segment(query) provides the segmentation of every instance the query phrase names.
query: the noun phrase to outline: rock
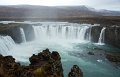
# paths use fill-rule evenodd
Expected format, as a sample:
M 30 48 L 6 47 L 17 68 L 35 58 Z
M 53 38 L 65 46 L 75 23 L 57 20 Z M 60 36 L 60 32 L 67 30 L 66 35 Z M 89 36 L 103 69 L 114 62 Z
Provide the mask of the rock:
M 101 31 L 103 27 L 101 26 L 93 26 L 91 29 L 91 41 L 97 43 L 99 39 Z
M 14 58 L 11 56 L 5 56 L 5 57 L 1 55 L 0 56 L 0 77 L 63 77 L 63 70 L 61 62 L 61 59 L 59 53 L 55 51 L 51 53 L 49 50 L 50 49 L 45 49 L 47 50 L 43 50 L 43 52 L 38 53 L 38 55 L 33 54 L 30 58 L 29 61 L 30 59 L 30 63 L 31 62 L 29 66 L 21 66 L 20 63 L 16 63 Z
M 5 55 L 4 60 L 9 62 L 11 63 L 14 63 L 15 61 L 15 59 L 11 56 L 6 56 Z
M 0 56 L 0 77 L 20 77 L 23 71 L 22 68 L 19 63 L 16 63 L 14 58 L 11 56 L 7 56 L 3 57 L 5 56 Z
M 111 27 L 107 27 L 106 29 L 105 36 L 105 43 L 108 44 L 112 45 L 116 47 L 120 48 L 120 26 L 115 26 Z
M 30 65 L 28 66 L 21 66 L 20 63 L 16 63 L 14 58 L 11 56 L 4 56 L 0 55 L 0 77 L 64 77 L 63 74 L 63 70 L 61 60 L 61 58 L 58 52 L 54 51 L 52 53 L 48 50 L 50 49 L 45 49 L 47 50 L 42 50 L 44 51 L 37 54 L 38 55 L 33 54 L 29 59 L 30 61 Z M 83 77 L 83 74 L 80 68 L 76 65 L 74 65 L 71 70 L 71 71 L 68 76 L 69 77 Z
M 106 44 L 112 45 L 116 47 L 120 48 L 120 26 L 115 26 L 111 25 L 113 26 L 109 25 L 107 26 L 106 24 L 105 28 L 106 27 L 105 31 L 104 42 Z M 91 37 L 91 42 L 93 42 L 98 43 L 98 42 L 100 35 L 102 29 L 104 25 L 99 25 L 101 26 L 94 26 L 90 28 L 92 29 L 86 32 L 88 34 L 91 30 L 91 35 L 90 33 Z M 86 37 L 87 36 L 89 35 L 84 36 Z M 89 37 L 87 37 L 87 38 L 88 38 Z
M 36 77 L 63 77 L 63 70 L 61 62 L 61 59 L 59 53 L 55 51 L 51 53 L 49 50 L 50 49 L 45 49 L 47 50 L 43 50 L 43 52 L 41 52 L 37 55 L 33 55 L 33 56 L 29 58 L 31 59 L 29 59 L 31 63 L 30 66 L 31 67 L 35 68 L 34 69 L 33 72 L 35 76 Z
M 51 55 L 51 57 L 55 60 L 61 60 L 59 53 L 55 51 L 53 51 Z
M 106 56 L 107 59 L 112 62 L 120 62 L 120 53 L 107 53 Z
M 68 77 L 83 77 L 83 73 L 80 68 L 76 65 L 73 65 L 72 69 L 71 67 L 71 72 L 69 72 Z
M 49 50 L 50 49 L 46 49 L 45 51 L 44 49 L 41 55 L 38 56 L 41 56 L 42 55 L 43 59 L 46 60 L 50 60 L 51 56 L 51 54 Z
M 89 55 L 94 55 L 94 53 L 92 52 L 88 52 Z
M 11 37 L 16 43 L 20 43 L 23 42 L 22 39 L 20 28 L 23 28 L 26 38 L 26 41 L 30 41 L 34 40 L 35 35 L 34 30 L 31 24 L 27 24 L 23 23 L 25 24 L 21 23 L 11 23 L 7 24 L 0 24 L 1 25 L 0 28 L 0 35 L 7 36 L 5 35 L 11 36 Z

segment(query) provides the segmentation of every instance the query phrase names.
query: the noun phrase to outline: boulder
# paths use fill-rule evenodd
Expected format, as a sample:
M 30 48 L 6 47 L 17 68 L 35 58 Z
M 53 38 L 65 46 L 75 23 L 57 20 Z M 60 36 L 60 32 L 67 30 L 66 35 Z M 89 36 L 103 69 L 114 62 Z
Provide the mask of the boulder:
M 88 55 L 94 55 L 94 53 L 92 52 L 88 52 Z
M 33 67 L 34 71 L 33 69 L 33 72 L 35 76 L 36 77 L 63 77 L 63 70 L 60 56 L 58 52 L 54 51 L 52 53 L 48 50 L 50 49 L 45 49 L 47 50 L 42 50 L 44 51 L 37 54 L 39 55 L 34 55 L 31 57 L 29 59 L 31 63 L 30 62 L 30 67 Z
M 72 67 L 70 73 L 69 71 L 68 77 L 83 77 L 83 73 L 80 68 L 76 65 L 72 65 L 74 66 Z

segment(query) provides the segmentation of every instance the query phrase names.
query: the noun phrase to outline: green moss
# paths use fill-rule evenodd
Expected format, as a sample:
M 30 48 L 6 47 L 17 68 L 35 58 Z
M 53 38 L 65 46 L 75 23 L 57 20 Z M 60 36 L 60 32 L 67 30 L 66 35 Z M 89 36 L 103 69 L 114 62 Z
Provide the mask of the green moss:
M 34 76 L 37 77 L 45 77 L 45 72 L 44 68 L 41 67 L 41 68 L 36 69 L 34 72 Z

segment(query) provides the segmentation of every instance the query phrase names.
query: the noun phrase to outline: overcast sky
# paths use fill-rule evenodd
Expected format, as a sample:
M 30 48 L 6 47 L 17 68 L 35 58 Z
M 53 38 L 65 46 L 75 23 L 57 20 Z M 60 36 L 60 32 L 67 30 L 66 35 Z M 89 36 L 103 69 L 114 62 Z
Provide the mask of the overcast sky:
M 78 5 L 84 5 L 92 7 L 98 9 L 104 9 L 115 10 L 119 10 L 120 12 L 120 0 L 0 0 L 0 5 L 11 5 L 22 4 L 37 5 L 53 6 L 63 6 Z

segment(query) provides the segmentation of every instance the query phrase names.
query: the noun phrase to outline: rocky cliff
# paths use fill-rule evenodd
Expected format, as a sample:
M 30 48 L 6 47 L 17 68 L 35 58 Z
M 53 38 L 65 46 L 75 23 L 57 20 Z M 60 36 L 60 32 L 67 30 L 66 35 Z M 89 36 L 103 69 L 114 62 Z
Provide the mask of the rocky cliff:
M 105 33 L 105 43 L 107 44 L 111 44 L 112 45 L 120 48 L 120 26 L 114 26 L 112 27 L 107 27 Z
M 35 36 L 34 31 L 32 27 L 32 25 L 28 24 L 24 24 L 20 23 L 22 24 L 18 23 L 11 23 L 7 24 L 0 24 L 0 35 L 7 36 L 5 35 L 11 36 L 13 40 L 17 43 L 21 43 L 22 41 L 22 37 L 20 29 L 21 27 L 23 29 L 26 37 L 27 42 L 28 41 L 32 41 L 33 40 Z
M 21 63 L 16 63 L 14 58 L 11 56 L 4 56 L 0 55 L 0 77 L 64 77 L 63 72 L 63 70 L 61 62 L 61 58 L 58 52 L 55 51 L 51 52 L 50 53 L 49 49 L 45 49 L 47 50 L 42 50 L 44 51 L 37 54 L 38 55 L 33 54 L 29 59 L 30 61 L 30 65 L 28 66 L 23 66 L 19 64 Z M 71 71 L 68 76 L 69 77 L 83 77 L 83 74 L 79 67 L 76 65 L 74 65 L 71 70 Z
M 99 39 L 102 28 L 105 27 L 106 29 L 105 30 L 105 34 L 103 40 L 104 38 L 104 43 L 107 44 L 112 45 L 116 47 L 120 48 L 120 26 L 112 25 L 114 26 L 93 26 L 91 29 L 91 41 L 97 43 Z

